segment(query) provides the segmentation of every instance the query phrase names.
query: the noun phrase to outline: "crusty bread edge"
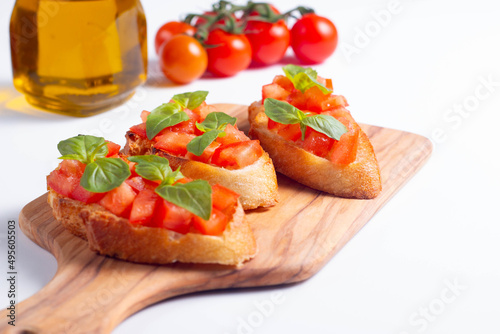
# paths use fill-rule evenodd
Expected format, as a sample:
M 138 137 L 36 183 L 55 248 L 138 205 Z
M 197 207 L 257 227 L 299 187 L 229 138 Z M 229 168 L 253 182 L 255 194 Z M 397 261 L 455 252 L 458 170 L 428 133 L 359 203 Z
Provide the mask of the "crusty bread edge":
M 97 253 L 132 262 L 155 264 L 165 264 L 177 262 L 194 263 L 212 263 L 237 266 L 254 257 L 257 251 L 257 245 L 251 229 L 247 221 L 241 204 L 239 204 L 232 216 L 230 222 L 221 236 L 210 236 L 194 233 L 182 234 L 161 228 L 132 225 L 127 219 L 116 216 L 97 204 L 87 204 L 61 196 L 49 188 L 48 203 L 52 208 L 54 216 L 69 232 L 88 241 L 89 248 Z
M 250 136 L 260 141 L 262 146 L 269 154 L 277 171 L 305 185 L 315 189 L 327 192 L 340 197 L 364 199 L 375 198 L 381 191 L 381 178 L 378 163 L 372 145 L 364 132 L 360 130 L 360 137 L 356 161 L 346 166 L 333 165 L 329 160 L 319 157 L 302 149 L 287 141 L 274 132 L 269 131 L 267 127 L 268 119 L 264 112 L 264 107 L 260 101 L 255 101 L 249 108 Z

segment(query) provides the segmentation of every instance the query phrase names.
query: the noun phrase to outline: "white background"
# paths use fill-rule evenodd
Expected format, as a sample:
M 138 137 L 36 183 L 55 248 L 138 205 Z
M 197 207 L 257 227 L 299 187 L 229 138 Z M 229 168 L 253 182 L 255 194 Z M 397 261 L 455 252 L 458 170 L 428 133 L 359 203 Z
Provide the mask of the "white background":
M 402 0 L 390 16 L 384 16 L 383 27 L 377 20 L 390 6 L 388 1 L 332 1 L 308 0 L 307 4 L 334 21 L 340 33 L 339 46 L 333 57 L 316 67 L 322 76 L 333 78 L 335 92 L 347 96 L 352 114 L 360 122 L 404 130 L 427 136 L 434 141 L 434 153 L 423 169 L 314 277 L 305 282 L 291 286 L 201 293 L 164 301 L 134 315 L 117 327 L 114 333 L 286 333 L 500 333 L 500 221 L 498 213 L 500 193 L 498 129 L 500 125 L 500 4 L 495 0 L 461 1 Z M 8 23 L 14 0 L 2 0 L 0 4 L 0 132 L 2 136 L 0 171 L 1 184 L 0 205 L 1 268 L 6 271 L 6 224 L 9 219 L 16 219 L 23 206 L 46 191 L 45 176 L 57 165 L 57 142 L 80 133 L 102 133 L 106 138 L 123 144 L 125 131 L 138 121 L 141 109 L 151 109 L 178 93 L 201 89 L 211 91 L 207 101 L 248 104 L 260 97 L 260 87 L 280 72 L 280 65 L 245 71 L 232 78 L 199 80 L 186 86 L 171 85 L 159 75 L 152 42 L 157 27 L 190 11 L 208 10 L 208 1 L 142 1 L 148 21 L 151 85 L 146 85 L 135 99 L 117 110 L 87 118 L 71 118 L 38 111 L 28 105 L 12 85 L 8 33 Z M 29 240 L 18 230 L 18 300 L 28 298 L 47 284 L 56 271 L 56 263 L 52 256 Z M 286 10 L 300 4 L 297 0 L 275 0 L 276 7 Z M 1 305 L 7 305 L 5 280 L 0 278 Z M 273 296 L 279 300 L 263 312 L 257 305 L 270 304 Z

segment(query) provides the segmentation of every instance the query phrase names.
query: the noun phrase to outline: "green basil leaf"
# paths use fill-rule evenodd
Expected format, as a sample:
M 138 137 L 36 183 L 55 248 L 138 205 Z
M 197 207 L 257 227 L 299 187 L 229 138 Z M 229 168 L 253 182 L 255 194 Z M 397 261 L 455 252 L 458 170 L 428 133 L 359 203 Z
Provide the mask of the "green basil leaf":
M 208 91 L 194 91 L 196 92 L 191 92 L 180 94 L 174 95 L 172 99 L 174 101 L 180 104 L 183 108 L 187 108 L 191 110 L 195 109 L 205 101 L 208 94 Z
M 295 124 L 300 123 L 302 119 L 306 116 L 302 111 L 290 104 L 286 102 L 270 98 L 267 98 L 264 102 L 265 114 L 271 119 L 276 122 L 283 124 Z
M 201 131 L 206 132 L 212 130 L 224 130 L 227 124 L 235 125 L 237 120 L 235 117 L 230 116 L 223 112 L 211 112 L 206 116 L 205 120 L 201 123 L 196 123 L 197 128 Z
M 100 158 L 87 165 L 80 181 L 83 188 L 89 191 L 97 193 L 101 193 L 109 191 L 121 185 L 131 174 L 128 164 L 119 158 Z
M 146 132 L 148 139 L 152 140 L 159 132 L 168 127 L 176 125 L 184 121 L 189 120 L 189 116 L 184 112 L 179 104 L 175 103 L 166 103 L 154 109 L 148 117 L 146 121 Z
M 194 138 L 187 144 L 187 150 L 197 156 L 200 156 L 207 147 L 220 136 L 225 135 L 225 131 L 216 129 L 214 130 L 210 130 L 201 135 Z
M 166 200 L 187 210 L 203 219 L 208 220 L 210 219 L 212 208 L 212 189 L 209 183 L 204 180 L 197 180 L 183 184 L 179 183 L 174 185 L 161 185 L 155 189 L 156 193 Z
M 310 68 L 304 68 L 300 66 L 290 64 L 282 68 L 285 74 L 292 82 L 295 88 L 299 90 L 303 93 L 308 89 L 314 86 L 316 86 L 325 94 L 333 92 L 317 81 L 317 72 Z
M 318 114 L 320 115 L 315 115 L 307 117 L 303 120 L 301 124 L 308 126 L 317 131 L 324 134 L 329 137 L 334 139 L 339 140 L 342 135 L 347 132 L 347 129 L 344 124 L 343 124 L 332 116 L 328 115 Z
M 140 156 L 130 156 L 128 159 L 129 161 L 137 163 L 135 169 L 136 173 L 146 179 L 153 181 L 162 181 L 166 179 L 172 171 L 169 165 L 169 160 L 163 157 L 158 156 L 154 155 L 144 155 Z
M 61 155 L 60 159 L 68 159 L 77 160 L 85 164 L 89 164 L 98 158 L 105 157 L 108 152 L 108 148 L 104 139 L 105 138 L 86 135 L 79 135 L 59 142 L 58 149 Z

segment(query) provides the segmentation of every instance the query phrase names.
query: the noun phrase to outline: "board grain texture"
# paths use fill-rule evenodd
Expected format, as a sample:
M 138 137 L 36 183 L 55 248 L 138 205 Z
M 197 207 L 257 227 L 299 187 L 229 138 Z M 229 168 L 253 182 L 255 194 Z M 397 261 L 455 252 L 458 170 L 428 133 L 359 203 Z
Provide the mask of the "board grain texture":
M 259 250 L 256 257 L 239 268 L 216 265 L 183 264 L 161 265 L 147 265 L 131 263 L 97 255 L 89 250 L 85 241 L 69 233 L 54 220 L 45 194 L 26 205 L 20 214 L 19 223 L 22 230 L 30 239 L 54 255 L 59 266 L 54 277 L 44 288 L 31 297 L 17 305 L 16 327 L 8 326 L 5 320 L 0 325 L 0 333 L 110 333 L 119 323 L 132 314 L 156 302 L 176 296 L 200 291 L 246 287 L 269 286 L 303 281 L 318 272 L 424 164 L 431 154 L 432 144 L 427 138 L 411 133 L 369 125 L 361 125 L 373 144 L 380 165 L 383 189 L 380 195 L 372 200 L 343 199 L 308 188 L 278 173 L 280 203 L 272 208 L 248 211 L 247 216 L 255 234 Z M 238 117 L 239 128 L 248 132 L 247 106 L 224 104 L 218 104 L 218 109 Z M 6 319 L 6 311 L 1 312 L 1 318 Z

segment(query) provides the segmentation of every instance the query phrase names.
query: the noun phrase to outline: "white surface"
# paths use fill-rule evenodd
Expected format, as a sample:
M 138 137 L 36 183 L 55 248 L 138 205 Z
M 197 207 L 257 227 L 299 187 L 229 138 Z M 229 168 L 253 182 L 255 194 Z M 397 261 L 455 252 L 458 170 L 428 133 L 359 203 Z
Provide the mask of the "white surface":
M 335 22 L 340 34 L 340 43 L 335 55 L 317 68 L 321 76 L 332 77 L 336 92 L 347 96 L 353 115 L 358 121 L 417 133 L 432 138 L 435 144 L 433 156 L 422 170 L 315 276 L 306 282 L 286 287 L 224 291 L 196 294 L 164 301 L 132 316 L 117 327 L 114 333 L 305 333 L 500 333 L 500 274 L 499 163 L 498 129 L 500 122 L 500 5 L 495 1 L 399 1 L 398 12 L 378 31 L 374 13 L 389 8 L 389 1 L 332 1 L 308 0 L 307 4 Z M 139 120 L 139 111 L 157 106 L 176 93 L 201 89 L 211 91 L 207 101 L 248 104 L 260 97 L 260 87 L 281 71 L 279 65 L 245 71 L 232 78 L 200 80 L 185 86 L 173 86 L 162 80 L 156 85 L 144 87 L 127 105 L 94 117 L 79 119 L 40 112 L 29 106 L 11 84 L 8 21 L 14 0 L 3 0 L 0 5 L 0 20 L 3 24 L 0 39 L 0 131 L 4 139 L 0 169 L 1 180 L 0 205 L 1 268 L 6 272 L 6 224 L 9 219 L 15 219 L 24 205 L 45 192 L 45 176 L 57 165 L 57 141 L 81 133 L 98 133 L 123 145 L 125 131 Z M 53 257 L 29 240 L 18 230 L 18 301 L 28 298 L 46 285 L 57 270 Z M 150 76 L 158 77 L 152 43 L 155 31 L 163 23 L 187 12 L 208 9 L 208 1 L 166 2 L 143 0 L 148 22 L 151 67 Z M 276 7 L 286 10 L 299 4 L 297 0 L 275 0 Z M 7 305 L 5 280 L 1 279 L 2 305 Z M 371 37 L 363 41 L 359 33 L 370 28 Z M 358 49 L 351 57 L 344 50 L 349 45 Z M 442 131 L 446 138 L 438 141 L 434 131 Z M 463 115 L 452 108 L 465 104 Z M 489 78 L 494 84 L 486 87 L 483 81 Z

